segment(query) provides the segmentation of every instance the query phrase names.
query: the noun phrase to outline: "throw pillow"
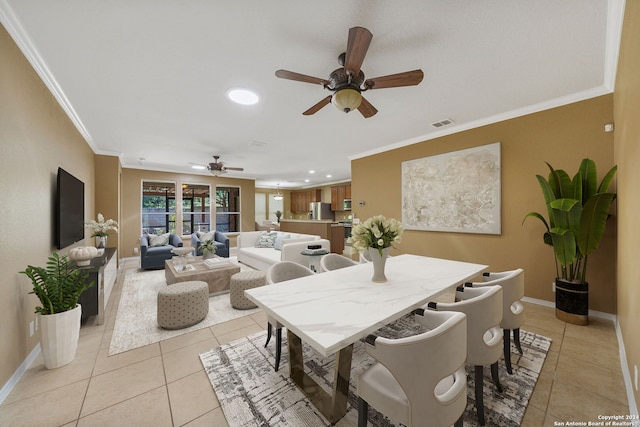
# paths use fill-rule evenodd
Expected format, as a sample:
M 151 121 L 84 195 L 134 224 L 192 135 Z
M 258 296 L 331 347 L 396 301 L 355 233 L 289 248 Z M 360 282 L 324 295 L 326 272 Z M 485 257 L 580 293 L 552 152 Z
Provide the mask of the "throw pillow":
M 278 232 L 262 232 L 258 238 L 255 244 L 255 248 L 274 248 L 275 241 L 277 237 Z
M 168 244 L 169 242 L 169 233 L 164 233 L 166 234 L 158 235 L 149 235 L 149 243 L 151 247 L 155 247 L 164 246 Z
M 274 244 L 274 248 L 281 251 L 282 249 L 284 239 L 288 239 L 292 236 L 288 233 L 278 233 L 278 235 L 276 239 Z
M 203 242 L 209 240 L 214 240 L 215 232 L 216 231 L 212 231 L 208 232 L 204 232 L 206 233 L 200 232 L 199 231 L 198 236 L 201 242 Z

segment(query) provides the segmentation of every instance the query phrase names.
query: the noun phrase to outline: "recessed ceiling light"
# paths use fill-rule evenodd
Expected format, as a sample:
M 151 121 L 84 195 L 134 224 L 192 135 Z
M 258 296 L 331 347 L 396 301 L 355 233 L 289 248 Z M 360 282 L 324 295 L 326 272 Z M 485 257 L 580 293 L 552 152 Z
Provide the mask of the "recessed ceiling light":
M 201 170 L 207 169 L 206 168 L 206 167 L 202 165 L 191 165 L 192 169 Z
M 235 88 L 227 91 L 226 96 L 231 100 L 236 103 L 243 105 L 253 105 L 255 104 L 260 100 L 257 94 L 251 90 L 239 88 Z
M 305 179 L 304 182 L 310 182 L 310 180 L 309 179 Z
M 315 170 L 310 170 L 309 173 L 311 174 L 315 174 Z
M 326 178 L 330 178 L 333 176 L 331 174 L 327 174 L 326 177 Z

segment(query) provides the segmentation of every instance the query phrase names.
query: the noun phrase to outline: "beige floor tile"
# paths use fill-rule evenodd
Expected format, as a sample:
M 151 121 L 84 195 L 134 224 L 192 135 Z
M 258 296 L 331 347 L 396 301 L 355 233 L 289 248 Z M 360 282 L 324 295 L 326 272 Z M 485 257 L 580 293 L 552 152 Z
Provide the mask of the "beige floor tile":
M 226 322 L 211 326 L 210 328 L 216 337 L 218 336 L 226 334 L 236 330 L 244 328 L 250 326 L 258 325 L 252 318 L 251 316 L 244 316 L 239 318 Z
M 146 360 L 111 371 L 104 374 L 92 377 L 81 413 L 83 417 L 149 391 L 165 385 L 165 380 L 161 357 L 157 357 Z
M 252 325 L 254 326 L 249 326 L 239 329 L 234 330 L 222 335 L 215 335 L 220 345 L 226 344 L 230 342 L 244 337 L 264 330 L 263 326 L 256 325 Z
M 174 425 L 179 426 L 183 425 L 200 417 L 220 406 L 216 397 L 209 379 L 204 370 L 195 373 L 168 384 L 168 391 Z
M 174 350 L 206 340 L 214 339 L 214 336 L 210 328 L 204 328 L 199 330 L 168 339 L 160 342 L 161 353 L 165 354 Z
M 618 348 L 617 336 L 615 330 L 615 326 L 613 322 L 607 319 L 604 319 L 591 316 L 589 320 L 589 326 L 582 326 L 567 324 L 565 336 L 583 340 L 596 345 L 604 345 L 611 347 Z
M 165 426 L 169 427 L 173 426 L 171 419 L 171 414 L 168 402 L 166 387 L 162 386 L 109 407 L 80 419 L 77 425 L 79 427 L 111 427 L 131 426 L 142 427 L 160 427 Z
M 554 378 L 553 372 L 552 374 L 541 374 L 538 378 L 531 397 L 529 403 L 529 407 L 533 407 L 545 412 L 548 405 L 549 399 Z
M 598 415 L 619 414 L 626 414 L 629 412 L 628 405 L 619 403 L 602 396 L 573 383 L 572 381 L 567 382 L 556 379 L 554 382 L 547 411 L 547 413 L 563 421 L 573 421 L 594 422 L 598 421 Z
M 154 343 L 152 344 L 128 351 L 111 356 L 108 355 L 108 348 L 99 349 L 94 371 L 94 375 L 98 375 L 129 365 L 160 356 L 160 347 L 159 343 Z
M 611 370 L 620 370 L 620 360 L 617 346 L 599 345 L 584 340 L 565 336 L 561 351 L 562 354 L 574 359 L 586 361 Z
M 5 403 L 10 403 L 33 396 L 37 394 L 49 391 L 84 380 L 90 379 L 95 361 L 95 357 L 84 357 L 78 356 L 68 365 L 55 369 L 45 369 L 42 354 L 32 364 L 30 368 L 24 373 L 21 379 L 14 388 L 9 396 L 5 399 Z
M 60 387 L 10 404 L 4 403 L 0 406 L 0 424 L 6 426 L 56 426 L 68 423 L 78 418 L 89 380 L 85 380 Z
M 221 408 L 217 408 L 209 412 L 185 425 L 187 427 L 228 427 L 227 421 Z
M 218 342 L 214 338 L 183 347 L 168 353 L 162 355 L 165 373 L 167 384 L 204 369 L 200 359 L 199 354 L 207 351 L 218 346 Z
M 572 358 L 562 353 L 560 357 L 558 364 L 555 380 L 570 383 L 583 388 L 599 395 L 618 402 L 622 404 L 627 404 L 628 402 L 624 385 L 624 380 L 621 373 L 578 359 Z
M 542 426 L 544 423 L 545 415 L 545 411 L 529 405 L 527 408 L 520 426 Z

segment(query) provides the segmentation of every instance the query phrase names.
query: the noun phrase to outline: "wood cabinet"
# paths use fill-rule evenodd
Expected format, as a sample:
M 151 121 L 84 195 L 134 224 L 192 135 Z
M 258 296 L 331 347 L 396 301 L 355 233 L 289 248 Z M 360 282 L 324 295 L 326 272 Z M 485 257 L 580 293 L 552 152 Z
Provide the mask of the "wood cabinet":
M 344 199 L 351 199 L 351 184 L 344 185 L 331 187 L 331 209 L 334 211 L 340 211 L 344 210 Z
M 309 204 L 312 202 L 321 202 L 322 200 L 321 189 L 314 189 L 310 190 L 305 190 L 295 191 L 291 192 L 291 211 L 295 213 L 309 212 Z

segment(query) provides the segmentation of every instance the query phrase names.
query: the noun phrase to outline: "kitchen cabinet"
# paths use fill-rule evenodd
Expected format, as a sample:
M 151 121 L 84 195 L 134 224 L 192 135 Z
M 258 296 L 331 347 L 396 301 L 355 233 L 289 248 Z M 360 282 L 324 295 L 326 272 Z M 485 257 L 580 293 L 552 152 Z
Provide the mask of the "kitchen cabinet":
M 340 211 L 344 210 L 344 199 L 351 199 L 351 184 L 344 185 L 331 187 L 331 209 L 334 211 Z
M 321 202 L 321 189 L 313 189 L 311 190 L 307 190 L 295 191 L 291 193 L 291 206 L 290 208 L 292 212 L 297 213 L 309 212 L 309 204 L 312 202 Z

